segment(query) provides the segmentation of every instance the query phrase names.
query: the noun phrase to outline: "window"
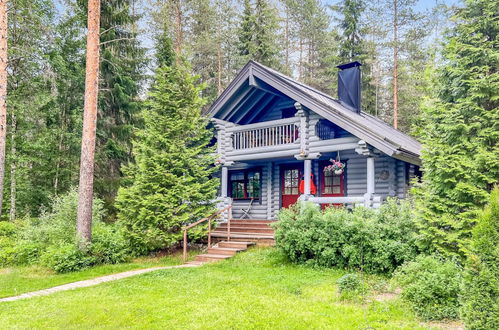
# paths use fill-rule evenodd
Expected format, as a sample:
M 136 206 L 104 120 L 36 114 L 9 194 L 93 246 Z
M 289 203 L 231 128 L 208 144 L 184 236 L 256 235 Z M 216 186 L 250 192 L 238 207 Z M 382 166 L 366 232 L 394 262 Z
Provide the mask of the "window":
M 234 199 L 259 199 L 261 195 L 261 169 L 249 169 L 247 170 L 235 171 L 231 171 L 229 177 L 230 196 Z
M 324 178 L 324 182 L 322 192 L 322 194 L 342 194 L 342 175 L 344 174 L 338 175 L 336 175 L 331 172 L 323 172 Z
M 282 119 L 294 117 L 296 113 L 296 108 L 285 108 L 287 109 L 282 109 L 281 115 Z

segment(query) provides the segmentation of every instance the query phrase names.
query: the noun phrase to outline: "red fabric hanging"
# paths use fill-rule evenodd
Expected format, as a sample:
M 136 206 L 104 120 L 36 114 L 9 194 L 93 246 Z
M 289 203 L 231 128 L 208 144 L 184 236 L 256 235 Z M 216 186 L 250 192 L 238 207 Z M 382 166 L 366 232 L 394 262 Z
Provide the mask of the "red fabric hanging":
M 316 187 L 314 183 L 314 178 L 313 174 L 311 174 L 310 185 L 310 193 L 313 195 L 317 194 L 316 193 Z M 305 181 L 304 183 L 304 178 L 303 175 L 299 184 L 299 191 L 302 195 L 304 192 L 304 187 Z

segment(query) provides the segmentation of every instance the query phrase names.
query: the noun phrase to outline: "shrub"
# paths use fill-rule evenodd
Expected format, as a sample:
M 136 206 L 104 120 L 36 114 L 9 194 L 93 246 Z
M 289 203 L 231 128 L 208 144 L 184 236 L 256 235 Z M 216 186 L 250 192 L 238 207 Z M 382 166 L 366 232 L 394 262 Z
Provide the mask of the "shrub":
M 37 262 L 44 248 L 39 244 L 26 241 L 20 241 L 16 243 L 14 250 L 15 256 L 15 264 L 20 265 L 27 265 L 32 264 Z
M 460 290 L 460 285 L 462 276 L 462 272 L 458 265 L 450 261 L 444 261 L 434 256 L 419 256 L 416 260 L 405 264 L 396 271 L 394 278 L 395 282 L 403 288 L 402 297 L 409 302 L 417 315 L 426 320 L 449 319 L 458 318 L 459 302 L 458 298 Z
M 359 268 L 371 273 L 390 273 L 406 261 L 414 259 L 418 252 L 415 243 L 415 231 L 411 211 L 410 204 L 404 201 L 399 203 L 394 199 L 389 199 L 379 210 L 375 210 L 358 207 L 351 212 L 345 209 L 328 208 L 324 213 L 315 205 L 311 203 L 303 203 L 287 209 L 283 209 L 279 214 L 279 221 L 276 225 L 276 244 L 288 257 L 292 262 L 305 263 L 321 266 L 347 268 Z
M 81 270 L 95 264 L 95 257 L 89 256 L 74 244 L 64 244 L 60 246 L 50 246 L 41 257 L 41 263 L 59 273 L 63 273 Z
M 16 226 L 14 223 L 5 221 L 0 221 L 0 237 L 4 236 L 5 237 L 10 237 L 14 236 L 17 230 Z
M 350 273 L 343 276 L 339 279 L 338 278 L 337 284 L 340 292 L 360 292 L 362 289 L 362 280 L 360 276 L 358 274 L 354 273 Z
M 480 215 L 478 219 L 476 227 L 474 228 L 471 243 L 471 253 L 468 258 L 463 284 L 462 297 L 462 305 L 461 313 L 466 325 L 470 329 L 499 329 L 499 250 L 498 246 L 499 238 L 499 190 L 497 187 L 491 194 L 490 203 Z
M 93 228 L 93 237 L 90 252 L 96 259 L 96 263 L 109 263 L 114 264 L 127 261 L 129 259 L 130 251 L 128 246 L 128 242 L 124 237 L 122 228 L 120 226 L 101 223 L 96 223 Z

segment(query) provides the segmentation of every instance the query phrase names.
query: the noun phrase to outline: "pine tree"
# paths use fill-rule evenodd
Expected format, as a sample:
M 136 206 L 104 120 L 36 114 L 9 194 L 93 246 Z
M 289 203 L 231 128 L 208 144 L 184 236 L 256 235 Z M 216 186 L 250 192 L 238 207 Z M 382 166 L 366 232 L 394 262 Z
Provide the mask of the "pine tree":
M 86 64 L 85 93 L 83 128 L 80 167 L 79 192 L 77 218 L 77 237 L 84 248 L 91 241 L 93 194 L 94 170 L 94 164 L 96 133 L 97 115 L 99 66 L 100 14 L 101 9 L 100 0 L 90 0 L 88 3 L 88 24 L 87 41 Z
M 336 43 L 337 36 L 335 31 L 330 30 L 331 19 L 327 13 L 325 7 L 320 0 L 308 0 L 304 1 L 292 0 L 287 0 L 283 2 L 293 22 L 290 37 L 296 45 L 293 56 L 297 58 L 297 62 L 298 79 L 316 88 L 325 92 L 331 93 L 335 90 L 336 74 L 335 66 L 340 63 L 337 57 L 338 51 Z
M 133 153 L 135 161 L 124 169 L 126 176 L 126 183 L 119 191 L 117 199 L 118 219 L 126 228 L 127 236 L 138 253 L 142 253 L 172 246 L 182 237 L 182 226 L 195 221 L 207 215 L 213 206 L 210 202 L 214 199 L 218 182 L 210 176 L 217 169 L 213 165 L 214 160 L 212 147 L 208 147 L 213 133 L 206 128 L 208 123 L 201 116 L 201 109 L 205 101 L 199 96 L 203 87 L 196 84 L 197 78 L 190 73 L 190 68 L 181 61 L 177 65 L 161 67 L 156 72 L 154 82 L 143 110 L 144 128 L 139 130 L 135 139 Z
M 450 32 L 443 55 L 446 64 L 439 72 L 433 90 L 437 92 L 434 98 L 427 100 L 423 114 L 423 127 L 420 139 L 424 145 L 422 153 L 423 166 L 424 170 L 422 187 L 419 191 L 420 229 L 423 241 L 426 245 L 443 253 L 463 257 L 467 250 L 470 231 L 473 226 L 476 213 L 486 202 L 494 184 L 499 181 L 499 101 L 497 94 L 499 83 L 497 48 L 499 27 L 495 3 L 485 0 L 466 0 L 464 8 L 458 10 L 454 18 L 457 24 Z

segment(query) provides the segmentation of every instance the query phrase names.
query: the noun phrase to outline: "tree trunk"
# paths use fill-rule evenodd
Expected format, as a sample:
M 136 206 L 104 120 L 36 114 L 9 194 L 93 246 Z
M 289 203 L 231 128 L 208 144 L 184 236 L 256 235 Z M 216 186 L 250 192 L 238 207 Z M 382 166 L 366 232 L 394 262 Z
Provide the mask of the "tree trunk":
M 83 133 L 82 138 L 80 171 L 78 209 L 77 216 L 77 236 L 80 241 L 82 247 L 86 246 L 91 240 L 92 210 L 93 187 L 94 173 L 94 162 L 96 135 L 97 107 L 98 95 L 99 57 L 100 7 L 100 0 L 88 0 L 88 23 L 87 42 L 86 65 L 85 95 L 84 108 Z
M 17 172 L 16 155 L 17 151 L 16 146 L 16 129 L 17 123 L 15 114 L 12 114 L 11 141 L 11 157 L 12 159 L 10 173 L 11 178 L 10 187 L 10 205 L 9 220 L 13 222 L 16 218 L 16 203 L 17 195 L 16 197 L 17 189 L 17 182 L 16 178 Z
M 2 212 L 5 171 L 5 156 L 6 144 L 7 122 L 7 106 L 6 102 L 7 94 L 7 76 L 8 54 L 7 34 L 8 32 L 7 1 L 8 0 L 0 0 L 0 216 Z
M 393 127 L 397 129 L 398 127 L 398 6 L 398 0 L 394 0 L 393 32 L 393 59 L 394 63 L 393 72 Z
M 176 33 L 175 38 L 175 43 L 176 61 L 178 65 L 178 61 L 179 62 L 182 50 L 183 36 L 182 19 L 181 0 L 175 0 L 175 29 Z

